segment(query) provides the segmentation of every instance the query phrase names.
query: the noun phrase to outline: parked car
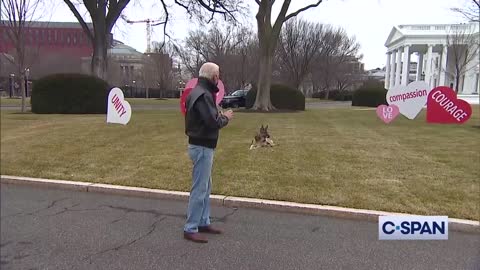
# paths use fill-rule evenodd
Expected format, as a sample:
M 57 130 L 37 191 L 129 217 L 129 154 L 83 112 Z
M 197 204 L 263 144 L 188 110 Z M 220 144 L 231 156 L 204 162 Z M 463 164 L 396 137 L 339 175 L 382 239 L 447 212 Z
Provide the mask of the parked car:
M 237 90 L 230 95 L 224 96 L 222 100 L 219 105 L 223 108 L 227 108 L 231 107 L 236 108 L 241 107 L 245 107 L 247 92 L 248 94 L 248 90 Z

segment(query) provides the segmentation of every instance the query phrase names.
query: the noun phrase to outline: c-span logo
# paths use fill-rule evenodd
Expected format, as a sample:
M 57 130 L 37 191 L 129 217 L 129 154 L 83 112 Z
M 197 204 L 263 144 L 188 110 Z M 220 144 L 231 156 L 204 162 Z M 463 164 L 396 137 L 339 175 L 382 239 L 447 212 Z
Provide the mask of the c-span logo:
M 448 216 L 380 216 L 378 225 L 379 235 L 379 240 L 448 240 Z

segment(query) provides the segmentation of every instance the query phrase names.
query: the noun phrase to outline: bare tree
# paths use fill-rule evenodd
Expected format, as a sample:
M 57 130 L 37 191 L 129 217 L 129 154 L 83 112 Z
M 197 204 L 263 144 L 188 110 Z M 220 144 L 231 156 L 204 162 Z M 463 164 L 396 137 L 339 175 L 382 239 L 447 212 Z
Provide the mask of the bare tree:
M 206 39 L 204 31 L 198 30 L 196 31 L 190 31 L 187 37 L 183 42 L 183 44 L 174 44 L 174 48 L 175 52 L 181 60 L 184 65 L 189 73 L 194 77 L 198 77 L 198 73 L 201 65 L 209 58 L 208 53 L 203 50 L 204 43 Z
M 275 2 L 271 0 L 255 0 L 259 7 L 256 18 L 258 30 L 259 50 L 259 73 L 257 87 L 258 90 L 255 102 L 252 109 L 255 110 L 268 111 L 274 109 L 270 97 L 270 91 L 273 60 L 281 29 L 284 23 L 295 16 L 304 11 L 319 6 L 323 0 L 318 0 L 314 3 L 301 8 L 294 12 L 287 15 L 288 10 L 292 0 L 283 0 L 281 9 L 278 16 L 275 20 L 274 24 L 272 26 L 272 8 Z
M 465 1 L 469 3 L 464 6 L 465 7 L 459 8 L 452 8 L 452 11 L 456 12 L 462 15 L 470 21 L 479 22 L 480 24 L 480 0 L 467 0 Z
M 146 93 L 146 97 L 149 98 L 148 88 L 158 88 L 160 92 L 160 98 L 162 98 L 165 90 L 169 90 L 173 89 L 174 85 L 174 75 L 172 63 L 172 57 L 174 53 L 173 44 L 169 43 L 166 44 L 158 43 L 154 46 L 153 53 L 147 55 L 145 61 L 145 69 L 148 80 L 146 84 L 147 88 Z
M 34 50 L 27 50 L 26 31 L 32 22 L 38 20 L 39 15 L 38 12 L 44 2 L 40 0 L 1 0 L 1 17 L 7 20 L 0 22 L 7 25 L 7 35 L 14 47 L 14 63 L 18 72 L 20 81 L 20 88 L 22 100 L 21 105 L 21 111 L 26 112 L 26 105 L 25 101 L 26 97 L 25 82 L 27 63 L 33 59 L 38 51 Z
M 479 39 L 478 34 L 475 34 L 473 25 L 460 25 L 456 26 L 452 26 L 453 30 L 447 36 L 447 45 L 450 53 L 448 54 L 452 56 L 451 62 L 452 60 L 454 67 L 454 71 L 449 73 L 455 78 L 455 91 L 458 93 L 461 80 L 466 73 L 474 67 L 472 64 L 479 52 Z
M 198 30 L 190 33 L 183 43 L 183 45 L 178 44 L 174 47 L 177 54 L 181 59 L 184 65 L 192 76 L 198 76 L 198 71 L 202 63 L 207 62 L 216 62 L 220 66 L 222 79 L 227 89 L 238 88 L 255 80 L 256 72 L 256 43 L 252 32 L 244 27 L 227 26 L 223 28 L 215 24 L 208 30 Z
M 302 20 L 298 20 L 294 19 L 286 23 L 284 28 L 281 33 L 279 41 L 279 47 L 277 53 L 277 59 L 283 77 L 287 78 L 288 84 L 295 88 L 300 86 L 307 74 L 311 72 L 312 63 L 322 44 L 323 36 L 323 25 L 318 23 L 312 23 Z
M 91 66 L 92 73 L 98 77 L 106 80 L 107 70 L 107 50 L 110 43 L 108 40 L 109 35 L 112 29 L 125 7 L 129 4 L 130 0 L 104 0 L 100 1 L 90 0 L 75 1 L 69 0 L 64 0 L 64 1 L 79 22 L 90 41 L 93 47 L 93 54 Z M 83 3 L 89 14 L 93 23 L 93 29 L 90 29 L 84 19 L 79 12 L 77 7 Z
M 124 10 L 130 2 L 130 0 L 68 0 L 63 0 L 79 22 L 92 43 L 93 49 L 92 65 L 91 68 L 93 74 L 101 78 L 105 78 L 107 70 L 107 51 L 109 44 L 107 41 L 112 29 Z M 175 4 L 184 8 L 188 14 L 202 21 L 205 20 L 211 21 L 216 13 L 222 15 L 227 19 L 235 19 L 234 15 L 242 10 L 243 0 L 216 0 L 212 1 L 198 0 L 174 0 Z M 167 24 L 170 18 L 169 11 L 170 7 L 168 0 L 157 0 L 162 4 L 163 12 L 163 21 L 155 23 L 155 25 L 163 25 L 165 35 Z M 89 28 L 79 11 L 79 6 L 83 5 L 87 10 L 93 23 L 93 30 Z
M 357 58 L 353 57 L 348 61 L 338 64 L 336 72 L 334 75 L 335 89 L 339 91 L 344 91 L 351 90 L 363 80 L 361 78 L 363 71 L 360 67 L 360 62 L 362 55 Z
M 358 61 L 359 56 L 357 56 L 360 46 L 354 37 L 349 37 L 343 28 L 339 28 L 325 27 L 322 44 L 319 48 L 318 53 L 313 64 L 312 72 L 313 74 L 312 79 L 316 81 L 314 84 L 315 85 L 325 92 L 325 98 L 328 99 L 330 90 L 334 89 L 343 84 L 344 78 L 346 76 L 350 76 L 350 69 L 349 65 Z

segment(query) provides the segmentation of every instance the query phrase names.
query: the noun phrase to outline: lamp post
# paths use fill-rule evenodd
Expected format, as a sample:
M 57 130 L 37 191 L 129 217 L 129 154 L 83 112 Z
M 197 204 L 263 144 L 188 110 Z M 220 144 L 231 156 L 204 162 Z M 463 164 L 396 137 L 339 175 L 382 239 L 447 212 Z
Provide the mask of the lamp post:
M 133 95 L 133 99 L 136 95 L 136 81 L 134 80 L 131 82 L 133 83 L 133 87 L 134 89 L 133 90 L 134 94 Z
M 28 83 L 29 75 L 30 71 L 29 68 L 26 68 L 25 71 L 25 97 L 28 97 Z
M 179 96 L 181 97 L 183 93 L 185 84 L 186 83 L 181 80 L 178 81 L 180 95 Z
M 10 98 L 12 98 L 14 90 L 15 83 L 14 78 L 15 80 L 15 74 L 10 74 L 10 86 L 9 84 L 10 88 L 9 86 L 10 89 L 9 94 Z

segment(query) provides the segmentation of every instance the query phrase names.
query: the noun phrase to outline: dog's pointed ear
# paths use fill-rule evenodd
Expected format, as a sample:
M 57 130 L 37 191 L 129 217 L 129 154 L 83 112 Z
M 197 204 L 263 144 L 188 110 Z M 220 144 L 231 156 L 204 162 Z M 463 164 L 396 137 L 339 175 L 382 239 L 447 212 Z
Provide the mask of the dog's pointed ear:
M 265 130 L 269 129 L 268 128 L 268 125 L 266 125 Z

